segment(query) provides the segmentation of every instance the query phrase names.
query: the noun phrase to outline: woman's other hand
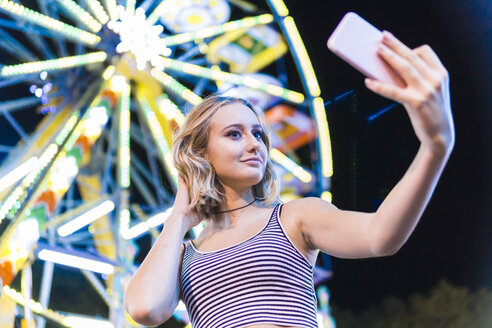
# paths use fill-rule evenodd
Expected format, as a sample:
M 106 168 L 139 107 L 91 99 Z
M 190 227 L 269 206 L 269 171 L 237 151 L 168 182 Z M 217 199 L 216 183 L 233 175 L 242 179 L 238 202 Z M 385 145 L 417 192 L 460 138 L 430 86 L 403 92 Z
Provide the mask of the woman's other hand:
M 170 218 L 176 217 L 185 220 L 187 231 L 200 223 L 200 220 L 196 214 L 191 211 L 190 204 L 189 191 L 187 186 L 181 176 L 178 176 L 178 188 L 177 190 L 172 213 Z
M 435 155 L 441 157 L 448 157 L 454 145 L 455 134 L 450 102 L 449 83 L 449 74 L 435 53 L 427 44 L 412 50 L 405 45 L 390 33 L 386 31 L 383 34 L 383 38 L 378 50 L 379 55 L 397 72 L 406 83 L 406 87 L 400 87 L 383 83 L 372 79 L 365 79 L 366 86 L 375 93 L 403 104 L 407 111 L 416 134 L 422 145 Z

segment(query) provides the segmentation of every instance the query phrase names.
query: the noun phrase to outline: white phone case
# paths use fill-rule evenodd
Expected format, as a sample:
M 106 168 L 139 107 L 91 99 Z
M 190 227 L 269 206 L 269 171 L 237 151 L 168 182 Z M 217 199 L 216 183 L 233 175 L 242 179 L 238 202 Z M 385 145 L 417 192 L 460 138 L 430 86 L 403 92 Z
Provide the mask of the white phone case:
M 330 50 L 368 77 L 378 80 L 382 82 L 404 87 L 405 83 L 381 57 L 377 53 L 377 47 L 382 38 L 382 32 L 373 26 L 358 15 L 352 12 L 348 12 L 342 19 L 328 40 L 327 45 Z

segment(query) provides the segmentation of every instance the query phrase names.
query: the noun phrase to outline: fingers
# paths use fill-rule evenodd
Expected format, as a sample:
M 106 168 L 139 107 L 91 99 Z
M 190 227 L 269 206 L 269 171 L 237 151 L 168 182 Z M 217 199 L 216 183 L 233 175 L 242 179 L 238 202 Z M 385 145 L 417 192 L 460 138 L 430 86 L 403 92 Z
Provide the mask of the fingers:
M 428 70 L 426 63 L 413 51 L 398 39 L 394 35 L 387 31 L 383 31 L 383 43 L 397 54 L 402 57 L 407 61 L 421 74 L 425 74 Z
M 413 64 L 407 60 L 385 45 L 381 43 L 378 48 L 378 54 L 399 74 L 407 84 L 413 84 L 420 83 L 420 75 Z
M 400 103 L 405 103 L 411 100 L 410 99 L 404 89 L 399 87 L 387 84 L 382 83 L 376 80 L 366 78 L 364 82 L 368 89 L 382 96 L 390 99 Z
M 426 45 L 423 45 L 418 47 L 413 50 L 415 54 L 425 62 L 427 66 L 428 66 L 435 71 L 447 77 L 448 73 L 446 69 L 435 52 L 434 52 L 430 46 Z

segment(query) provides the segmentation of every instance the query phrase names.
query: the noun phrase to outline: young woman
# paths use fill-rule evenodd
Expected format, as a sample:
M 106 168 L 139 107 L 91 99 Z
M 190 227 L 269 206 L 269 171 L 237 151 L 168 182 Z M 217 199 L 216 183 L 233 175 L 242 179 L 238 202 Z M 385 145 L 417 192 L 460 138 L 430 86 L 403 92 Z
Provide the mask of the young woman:
M 341 258 L 363 258 L 392 255 L 405 243 L 425 209 L 454 145 L 454 129 L 450 105 L 448 73 L 429 45 L 411 50 L 389 33 L 385 32 L 378 52 L 405 81 L 407 86 L 402 88 L 366 79 L 366 86 L 377 94 L 402 103 L 406 109 L 421 145 L 409 169 L 374 214 L 340 210 L 330 203 L 315 197 L 294 200 L 280 205 L 277 200 L 278 188 L 268 157 L 271 143 L 262 117 L 245 101 L 234 98 L 210 97 L 192 110 L 174 142 L 173 151 L 175 164 L 180 174 L 178 189 L 172 214 L 166 222 L 160 236 L 126 289 L 125 308 L 137 322 L 146 325 L 157 325 L 167 320 L 172 314 L 180 298 L 185 302 L 194 328 L 237 328 L 316 327 L 316 302 L 312 274 L 318 250 Z M 186 232 L 204 219 L 206 226 L 196 239 L 182 244 Z

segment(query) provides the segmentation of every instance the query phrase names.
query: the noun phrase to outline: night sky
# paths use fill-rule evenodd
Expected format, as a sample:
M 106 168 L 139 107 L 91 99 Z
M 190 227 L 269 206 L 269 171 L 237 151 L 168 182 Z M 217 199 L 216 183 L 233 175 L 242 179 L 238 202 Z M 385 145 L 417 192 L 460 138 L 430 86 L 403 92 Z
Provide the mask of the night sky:
M 374 259 L 351 260 L 333 259 L 334 276 L 328 283 L 334 302 L 342 307 L 356 310 L 365 308 L 389 295 L 404 297 L 416 293 L 425 293 L 443 278 L 458 286 L 467 286 L 474 290 L 479 287 L 492 288 L 492 246 L 491 175 L 492 157 L 491 136 L 492 70 L 488 60 L 492 57 L 492 7 L 489 1 L 454 2 L 450 1 L 285 1 L 303 38 L 320 83 L 323 99 L 328 100 L 350 90 L 355 94 L 326 109 L 331 131 L 334 156 L 333 203 L 343 209 L 370 211 L 375 209 L 382 199 L 404 174 L 419 146 L 403 107 L 398 105 L 369 124 L 366 119 L 392 103 L 374 95 L 364 87 L 362 75 L 331 53 L 326 47 L 326 40 L 346 11 L 354 11 L 380 29 L 387 29 L 412 48 L 427 43 L 433 48 L 450 73 L 451 97 L 456 130 L 456 142 L 454 150 L 430 203 L 414 233 L 400 251 L 394 256 Z M 355 159 L 356 169 L 350 167 Z

